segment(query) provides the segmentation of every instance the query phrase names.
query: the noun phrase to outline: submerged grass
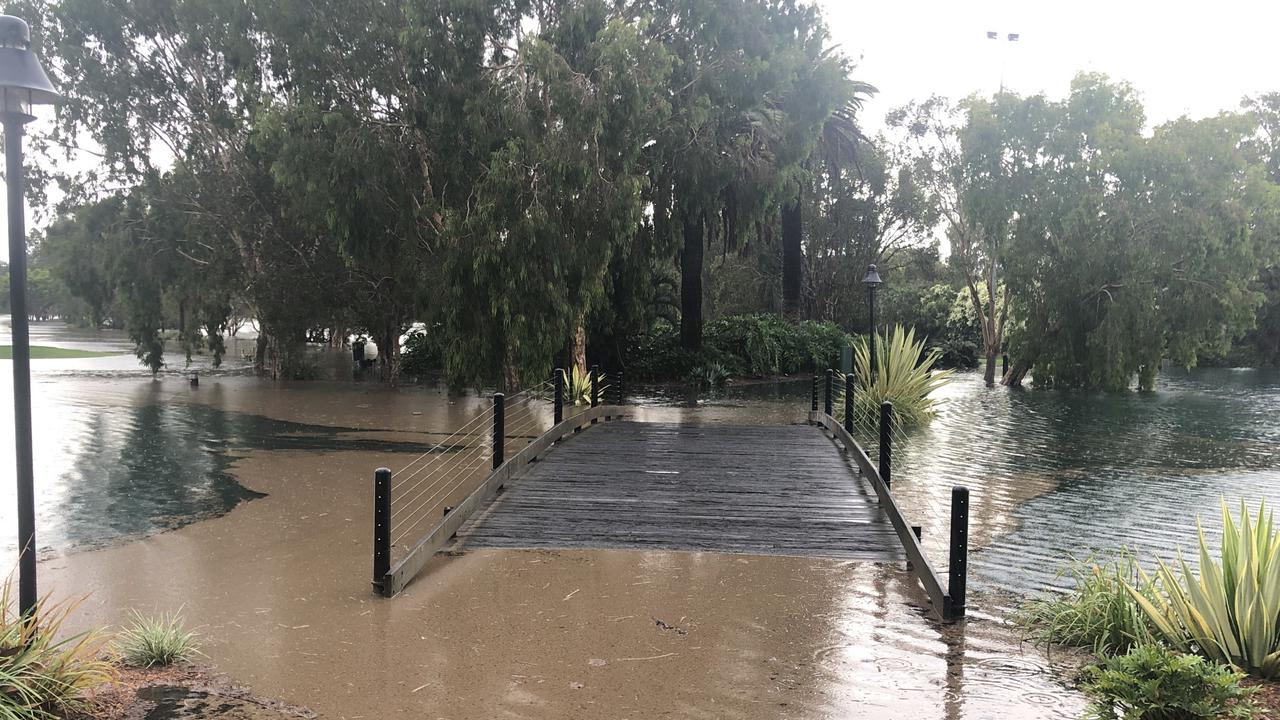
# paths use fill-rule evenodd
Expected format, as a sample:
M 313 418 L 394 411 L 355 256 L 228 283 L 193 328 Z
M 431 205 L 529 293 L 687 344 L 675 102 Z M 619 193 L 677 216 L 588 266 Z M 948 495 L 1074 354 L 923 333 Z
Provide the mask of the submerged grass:
M 47 346 L 34 345 L 30 347 L 30 356 L 32 360 L 45 359 L 74 359 L 103 357 L 122 354 L 114 352 L 89 351 Z M 0 345 L 0 360 L 11 360 L 13 349 L 11 345 Z
M 1066 593 L 1047 594 L 1024 602 L 1013 612 L 1011 619 L 1027 639 L 1040 646 L 1053 644 L 1088 648 L 1101 657 L 1121 655 L 1137 645 L 1147 644 L 1154 641 L 1154 625 L 1132 596 L 1129 586 L 1149 597 L 1155 597 L 1159 591 L 1152 582 L 1144 577 L 1135 558 L 1126 554 L 1097 562 L 1093 557 L 1082 560 L 1073 557 L 1059 574 L 1074 579 L 1074 588 Z

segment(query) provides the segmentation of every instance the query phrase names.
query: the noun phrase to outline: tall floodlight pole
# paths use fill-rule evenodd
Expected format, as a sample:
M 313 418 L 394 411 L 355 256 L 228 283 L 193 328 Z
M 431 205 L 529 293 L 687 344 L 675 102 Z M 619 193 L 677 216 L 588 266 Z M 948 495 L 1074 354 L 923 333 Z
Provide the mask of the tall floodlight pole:
M 870 335 L 870 353 L 869 384 L 873 384 L 877 374 L 877 353 L 876 306 L 875 302 L 877 289 L 883 282 L 879 275 L 875 264 L 870 264 L 862 283 L 868 287 Z
M 1002 52 L 1000 64 L 1000 76 L 999 93 L 1004 93 L 1004 56 Z M 1004 38 L 1006 41 L 1011 43 L 1020 41 L 1020 33 L 1005 33 Z M 986 34 L 988 40 L 999 42 L 1001 39 L 1001 33 L 994 31 L 988 31 Z
M 31 407 L 29 328 L 26 304 L 26 244 L 22 144 L 25 125 L 33 119 L 33 105 L 53 103 L 59 97 L 30 47 L 30 31 L 26 22 L 17 17 L 0 15 L 0 124 L 3 128 L 7 193 L 13 381 L 17 483 L 19 570 L 19 609 L 24 616 L 33 617 L 38 600 L 37 583 Z

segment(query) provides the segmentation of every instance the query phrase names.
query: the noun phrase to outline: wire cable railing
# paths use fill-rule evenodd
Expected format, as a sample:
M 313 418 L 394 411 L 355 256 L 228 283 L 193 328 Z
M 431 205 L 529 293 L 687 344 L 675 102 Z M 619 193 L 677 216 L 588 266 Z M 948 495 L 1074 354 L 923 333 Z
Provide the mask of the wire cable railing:
M 394 564 L 399 569 L 428 545 L 436 542 L 451 513 L 461 506 L 472 511 L 476 493 L 490 484 L 506 460 L 521 457 L 521 452 L 567 419 L 594 411 L 603 403 L 622 404 L 624 388 L 621 373 L 605 374 L 595 365 L 588 374 L 557 371 L 550 378 L 510 395 L 494 393 L 491 404 L 468 417 L 459 427 L 402 466 L 396 473 L 382 467 L 375 474 L 374 585 L 386 594 L 395 592 L 384 585 Z M 597 414 L 592 414 L 591 425 L 598 421 Z
M 854 375 L 839 376 L 829 368 L 823 376 L 814 376 L 811 395 L 811 421 L 823 426 L 844 445 L 857 465 L 860 473 L 871 483 L 907 554 L 909 567 L 915 571 L 940 616 L 948 622 L 965 617 L 967 567 L 969 490 L 962 486 L 954 486 L 952 494 L 948 586 L 944 592 L 940 580 L 925 556 L 920 541 L 920 527 L 907 524 L 892 493 L 892 452 L 908 439 L 891 402 L 874 403 L 874 399 L 857 397 L 858 387 Z M 877 461 L 873 464 L 861 438 L 869 448 L 873 437 Z

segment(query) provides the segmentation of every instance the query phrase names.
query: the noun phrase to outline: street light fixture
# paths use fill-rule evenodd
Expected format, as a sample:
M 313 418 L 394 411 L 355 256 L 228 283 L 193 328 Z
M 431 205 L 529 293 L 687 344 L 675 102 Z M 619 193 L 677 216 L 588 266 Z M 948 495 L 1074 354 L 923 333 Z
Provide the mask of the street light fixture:
M 24 210 L 22 142 L 25 124 L 34 119 L 32 113 L 34 105 L 51 104 L 60 98 L 30 47 L 30 31 L 26 22 L 16 17 L 0 14 L 0 124 L 3 128 L 7 194 L 14 409 L 17 476 L 19 570 L 19 609 L 24 616 L 33 617 L 37 603 L 35 525 L 31 407 L 29 330 L 26 303 L 26 238 Z
M 870 329 L 871 333 L 870 348 L 870 373 L 869 384 L 875 381 L 877 365 L 876 354 L 877 337 L 876 328 L 876 309 L 875 302 L 877 289 L 883 282 L 879 275 L 875 264 L 870 264 L 862 283 L 868 287 Z

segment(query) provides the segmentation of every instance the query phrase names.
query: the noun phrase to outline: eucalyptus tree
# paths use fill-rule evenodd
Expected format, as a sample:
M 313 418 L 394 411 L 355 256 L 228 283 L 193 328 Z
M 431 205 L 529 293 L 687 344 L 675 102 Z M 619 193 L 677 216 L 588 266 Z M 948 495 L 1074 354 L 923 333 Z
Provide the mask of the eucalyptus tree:
M 499 376 L 509 388 L 544 376 L 552 357 L 568 344 L 582 349 L 587 313 L 604 299 L 606 276 L 613 253 L 630 243 L 643 217 L 644 147 L 669 110 L 659 91 L 668 85 L 671 62 L 665 48 L 648 34 L 647 19 L 613 13 L 605 2 L 579 2 L 535 15 L 538 32 L 519 39 L 510 61 L 499 71 L 492 104 L 505 139 L 482 160 L 485 170 L 473 189 L 473 201 L 462 211 L 451 212 L 446 221 L 452 247 L 448 261 L 448 370 L 454 381 L 481 380 Z

